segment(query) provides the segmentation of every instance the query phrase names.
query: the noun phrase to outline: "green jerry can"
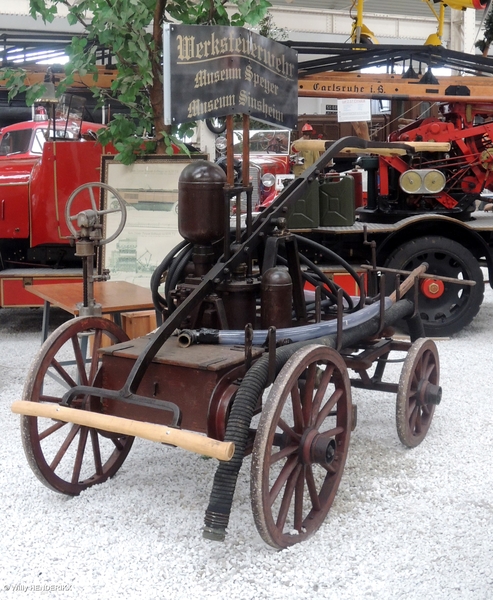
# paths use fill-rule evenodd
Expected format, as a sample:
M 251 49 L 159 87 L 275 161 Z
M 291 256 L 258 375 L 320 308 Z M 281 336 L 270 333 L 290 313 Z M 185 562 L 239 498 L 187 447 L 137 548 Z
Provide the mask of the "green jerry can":
M 349 176 L 337 176 L 336 180 L 324 182 L 320 187 L 319 192 L 319 200 L 320 218 L 319 225 L 322 227 L 330 227 L 349 226 L 354 224 L 355 218 L 355 203 L 354 199 L 355 191 L 355 183 L 353 177 Z
M 295 204 L 292 210 L 288 215 L 287 220 L 287 227 L 290 229 L 309 229 L 319 227 L 320 223 L 319 195 L 320 185 L 316 178 L 309 186 L 304 197 L 298 200 Z

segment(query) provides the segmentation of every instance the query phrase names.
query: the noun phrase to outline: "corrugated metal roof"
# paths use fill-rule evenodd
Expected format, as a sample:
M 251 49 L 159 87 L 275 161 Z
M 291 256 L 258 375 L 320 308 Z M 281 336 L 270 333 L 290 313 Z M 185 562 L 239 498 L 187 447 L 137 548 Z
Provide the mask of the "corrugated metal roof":
M 400 16 L 405 15 L 415 17 L 419 16 L 432 17 L 432 14 L 429 8 L 423 0 L 364 0 L 364 12 L 368 14 L 376 14 Z M 305 8 L 315 10 L 328 10 L 348 12 L 352 9 L 354 14 L 356 13 L 356 1 L 348 0 L 270 0 L 271 4 L 276 7 L 290 7 Z M 482 11 L 478 11 L 478 19 L 481 19 Z

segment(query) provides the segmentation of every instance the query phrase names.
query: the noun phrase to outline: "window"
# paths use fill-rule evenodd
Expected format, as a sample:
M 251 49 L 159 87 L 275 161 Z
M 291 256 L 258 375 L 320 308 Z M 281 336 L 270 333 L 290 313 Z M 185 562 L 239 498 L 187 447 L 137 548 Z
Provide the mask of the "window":
M 32 133 L 32 129 L 24 129 L 5 133 L 0 143 L 0 156 L 6 156 L 14 154 L 26 154 L 29 150 Z
M 42 150 L 46 139 L 46 130 L 42 129 L 37 129 L 33 141 L 32 149 L 32 153 L 37 154 L 42 154 Z

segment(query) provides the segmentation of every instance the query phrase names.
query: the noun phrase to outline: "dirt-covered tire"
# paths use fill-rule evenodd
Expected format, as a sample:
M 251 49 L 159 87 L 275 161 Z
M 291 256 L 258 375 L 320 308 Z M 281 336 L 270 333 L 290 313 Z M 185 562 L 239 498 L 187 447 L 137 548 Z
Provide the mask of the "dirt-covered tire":
M 437 281 L 432 278 L 421 280 L 418 307 L 423 323 L 425 332 L 428 337 L 444 337 L 453 335 L 469 324 L 477 314 L 482 303 L 484 294 L 484 279 L 477 260 L 468 249 L 451 239 L 439 236 L 426 236 L 409 241 L 398 248 L 388 257 L 385 266 L 389 268 L 410 271 L 424 262 L 428 263 L 427 273 L 460 279 L 476 281 L 476 285 L 470 286 Z M 395 285 L 392 276 L 387 276 L 387 290 L 391 290 Z M 413 291 L 408 296 L 412 297 Z

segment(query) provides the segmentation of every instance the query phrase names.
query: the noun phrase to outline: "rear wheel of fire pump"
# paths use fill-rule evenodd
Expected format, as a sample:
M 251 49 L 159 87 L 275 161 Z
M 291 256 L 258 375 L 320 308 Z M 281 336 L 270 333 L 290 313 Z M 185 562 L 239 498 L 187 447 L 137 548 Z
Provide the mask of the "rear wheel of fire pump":
M 426 335 L 432 337 L 440 337 L 453 335 L 469 324 L 478 312 L 483 300 L 484 290 L 484 282 L 482 272 L 476 259 L 468 249 L 452 240 L 438 236 L 431 236 L 416 239 L 404 244 L 389 257 L 386 266 L 395 269 L 411 271 L 425 261 L 429 266 L 427 271 L 431 276 L 419 282 L 420 289 L 418 306 Z M 432 278 L 434 274 L 453 278 L 476 281 L 476 285 L 470 286 L 440 281 Z M 394 284 L 391 276 L 387 276 L 387 290 L 391 289 Z M 412 297 L 412 290 L 408 297 Z
M 439 385 L 439 358 L 436 346 L 432 340 L 425 338 L 421 338 L 413 343 L 405 359 L 399 382 L 396 406 L 396 422 L 399 439 L 404 445 L 410 448 L 418 446 L 426 435 L 430 426 L 436 406 L 441 400 L 441 389 Z
M 347 455 L 351 428 L 351 401 L 350 384 L 345 363 L 337 351 L 323 346 L 311 345 L 298 351 L 288 360 L 275 380 L 261 414 L 253 449 L 251 473 L 251 499 L 254 518 L 258 531 L 265 542 L 279 550 L 305 540 L 315 533 L 323 522 L 332 504 L 342 476 Z
M 134 438 L 102 431 L 87 427 L 40 417 L 21 416 L 22 439 L 28 461 L 36 476 L 48 487 L 58 492 L 75 496 L 88 487 L 102 482 L 115 474 L 123 463 L 131 448 Z M 42 346 L 32 366 L 24 388 L 23 400 L 58 405 L 67 391 L 77 385 L 97 385 L 100 365 L 98 348 L 129 340 L 127 334 L 111 321 L 100 317 L 81 317 L 68 321 L 52 333 Z M 72 402 L 71 408 L 101 412 L 100 399 L 81 395 Z

